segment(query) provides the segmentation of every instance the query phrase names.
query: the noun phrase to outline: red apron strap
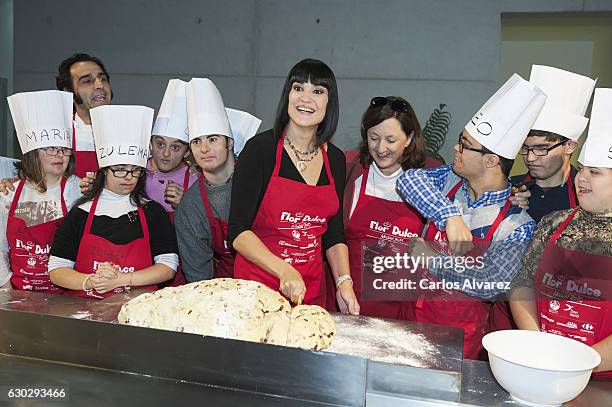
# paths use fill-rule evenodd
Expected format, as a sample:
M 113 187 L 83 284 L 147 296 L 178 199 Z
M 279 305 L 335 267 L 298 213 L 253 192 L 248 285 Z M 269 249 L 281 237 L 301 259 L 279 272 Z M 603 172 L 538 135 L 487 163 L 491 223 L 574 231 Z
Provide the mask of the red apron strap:
M 568 224 L 569 224 L 576 214 L 580 208 L 576 208 L 560 225 L 556 232 L 551 236 L 550 241 L 551 243 L 555 243 L 561 234 L 566 228 Z
M 335 182 L 331 172 L 327 152 L 327 144 L 325 145 L 320 147 L 322 154 L 323 154 L 324 164 L 326 168 L 327 175 L 330 183 L 330 185 L 334 185 Z
M 83 236 L 90 234 L 90 232 L 96 209 L 99 197 L 96 197 L 92 202 L 92 203 L 87 219 L 85 227 L 83 234 Z
M 522 183 L 529 183 L 527 182 L 531 181 L 532 178 L 528 172 L 526 176 L 523 180 Z
M 190 174 L 190 170 L 189 165 L 187 165 L 184 177 L 183 188 L 185 193 L 188 190 L 189 186 Z
M 60 187 L 60 195 L 62 210 L 64 218 L 68 212 L 64 197 L 65 185 L 66 187 L 67 179 L 64 177 L 62 177 Z
M 463 179 L 462 179 L 448 192 L 447 197 L 448 198 L 452 200 L 454 200 L 454 197 L 459 189 L 462 185 L 463 183 Z
M 498 215 L 491 226 L 490 227 L 488 232 L 484 239 L 486 241 L 492 241 L 493 236 L 496 231 L 501 223 L 504 219 L 507 213 L 511 206 L 511 203 L 509 199 L 508 199 L 505 204 L 500 211 Z
M 150 242 L 149 237 L 149 230 L 148 225 L 144 211 L 141 207 L 138 207 L 138 212 L 141 225 L 143 231 L 143 235 L 147 242 Z
M 204 177 L 203 174 L 201 174 L 198 181 L 199 183 L 202 202 L 203 202 L 208 218 L 211 219 L 213 218 L 213 214 L 212 209 L 206 194 L 205 189 Z
M 278 140 L 276 152 L 275 164 L 272 176 L 278 176 L 279 174 L 281 160 L 283 149 L 283 144 L 285 136 L 286 130 L 287 129 L 284 129 L 280 139 Z
M 574 188 L 573 179 L 571 172 L 571 168 L 570 173 L 567 181 L 568 193 L 569 200 L 570 204 L 570 208 L 574 208 L 577 207 L 577 198 L 576 193 Z
M 13 200 L 10 207 L 8 217 L 14 216 L 14 212 L 25 183 L 28 181 L 26 179 L 22 179 L 16 190 Z
M 364 170 L 363 174 L 360 188 L 359 197 L 358 199 L 360 199 L 365 195 L 367 180 L 368 182 L 369 172 L 370 167 L 368 164 Z

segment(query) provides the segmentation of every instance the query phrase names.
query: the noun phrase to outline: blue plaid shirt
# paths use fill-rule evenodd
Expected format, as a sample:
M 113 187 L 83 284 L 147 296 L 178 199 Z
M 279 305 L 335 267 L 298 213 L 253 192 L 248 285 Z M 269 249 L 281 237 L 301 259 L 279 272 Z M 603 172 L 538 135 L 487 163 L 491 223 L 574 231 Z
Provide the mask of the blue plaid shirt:
M 467 268 L 460 273 L 453 268 L 436 268 L 432 267 L 428 270 L 440 279 L 459 283 L 465 293 L 483 299 L 492 299 L 506 291 L 502 288 L 476 288 L 473 283 L 467 287 L 463 284 L 465 280 L 472 280 L 476 282 L 510 282 L 521 268 L 522 256 L 528 242 L 532 237 L 536 223 L 532 220 L 519 226 L 502 241 L 492 242 L 484 256 L 484 268 Z M 452 165 L 431 169 L 412 169 L 407 171 L 398 178 L 397 185 L 400 195 L 426 218 L 434 222 L 440 231 L 444 231 L 447 218 L 454 216 L 461 216 L 459 209 L 442 191 L 452 172 Z M 466 179 L 457 192 L 465 198 L 469 208 L 480 208 L 492 205 L 503 206 L 511 194 L 511 185 L 502 190 L 485 192 L 475 201 L 471 199 Z M 479 237 L 484 235 L 483 230 L 472 230 L 472 234 Z M 443 264 L 450 264 L 444 261 L 447 256 L 439 254 Z

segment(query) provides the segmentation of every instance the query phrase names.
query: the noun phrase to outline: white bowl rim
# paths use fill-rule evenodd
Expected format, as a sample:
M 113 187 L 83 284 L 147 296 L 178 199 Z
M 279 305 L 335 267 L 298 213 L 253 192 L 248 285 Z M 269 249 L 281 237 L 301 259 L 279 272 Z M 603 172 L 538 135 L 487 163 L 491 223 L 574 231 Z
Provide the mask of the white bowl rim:
M 482 342 L 483 347 L 491 354 L 498 358 L 510 363 L 520 366 L 522 366 L 538 370 L 546 371 L 567 372 L 580 372 L 594 369 L 596 367 L 601 363 L 601 357 L 598 352 L 597 352 L 589 346 L 583 343 L 570 338 L 545 332 L 527 330 L 514 329 L 510 330 L 503 330 L 491 332 L 483 337 Z M 561 338 L 560 341 L 570 341 L 586 348 L 588 352 L 592 354 L 594 358 L 594 362 L 592 364 L 585 364 L 585 368 L 569 369 L 549 368 L 538 366 L 530 362 L 524 363 L 520 363 L 501 356 L 495 352 L 491 351 L 487 346 L 492 337 L 502 335 L 501 332 L 507 332 L 505 331 L 514 332 L 527 332 L 540 335 L 553 335 L 557 338 Z

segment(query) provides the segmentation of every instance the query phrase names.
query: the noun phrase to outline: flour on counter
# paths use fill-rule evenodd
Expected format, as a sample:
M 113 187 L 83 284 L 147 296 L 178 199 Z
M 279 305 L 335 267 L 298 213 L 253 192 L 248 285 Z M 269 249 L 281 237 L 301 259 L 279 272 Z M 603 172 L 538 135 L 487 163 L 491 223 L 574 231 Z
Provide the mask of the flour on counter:
M 400 364 L 424 368 L 430 365 L 429 361 L 439 353 L 436 347 L 429 342 L 424 335 L 411 332 L 407 329 L 390 321 L 374 318 L 360 318 L 347 318 L 335 319 L 336 325 L 336 337 L 333 343 L 326 351 L 362 357 L 375 361 L 396 364 Z

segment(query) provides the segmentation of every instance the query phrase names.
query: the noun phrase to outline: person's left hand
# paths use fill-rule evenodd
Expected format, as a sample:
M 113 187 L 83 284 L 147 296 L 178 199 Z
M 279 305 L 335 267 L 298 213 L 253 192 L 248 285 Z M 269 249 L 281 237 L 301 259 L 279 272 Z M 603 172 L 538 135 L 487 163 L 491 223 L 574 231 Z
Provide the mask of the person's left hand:
M 117 266 L 108 262 L 104 262 L 99 264 L 95 274 L 90 278 L 90 282 L 94 290 L 99 293 L 102 294 L 106 293 L 116 288 L 124 285 L 121 278 L 120 279 L 121 274 Z
M 181 200 L 184 193 L 183 187 L 177 183 L 172 181 L 168 181 L 166 185 L 165 192 L 165 200 L 175 209 L 179 204 Z
M 345 279 L 340 285 L 337 289 L 336 295 L 339 307 L 342 313 L 347 313 L 353 315 L 359 315 L 360 309 L 351 281 Z

